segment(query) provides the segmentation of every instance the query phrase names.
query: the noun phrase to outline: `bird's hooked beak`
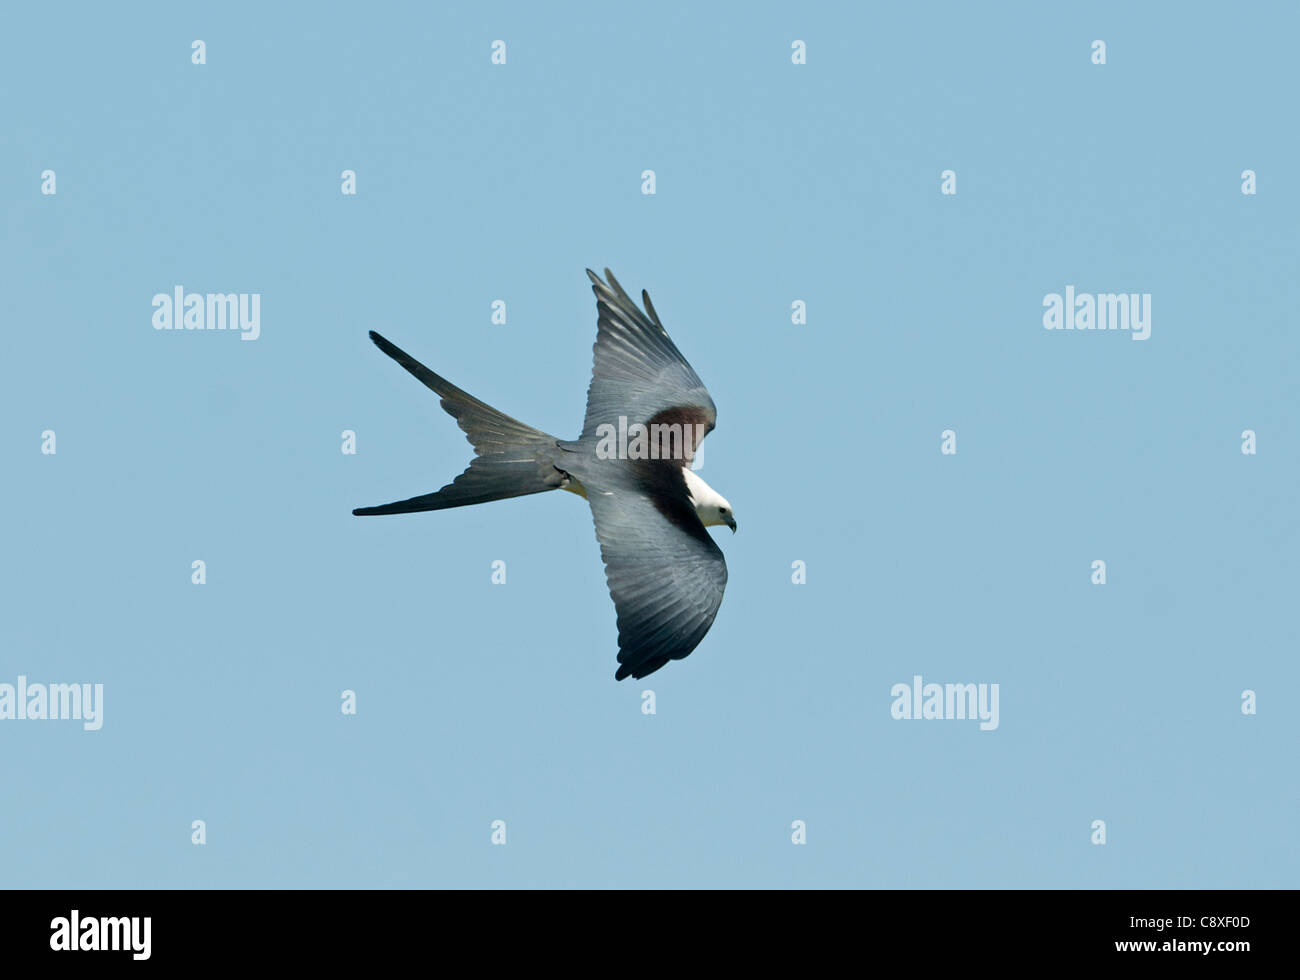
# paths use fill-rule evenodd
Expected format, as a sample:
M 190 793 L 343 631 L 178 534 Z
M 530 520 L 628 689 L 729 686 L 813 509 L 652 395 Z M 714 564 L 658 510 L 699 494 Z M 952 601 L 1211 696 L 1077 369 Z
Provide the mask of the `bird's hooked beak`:
M 727 522 L 726 522 L 734 534 L 737 530 L 737 523 L 733 517 L 728 517 Z

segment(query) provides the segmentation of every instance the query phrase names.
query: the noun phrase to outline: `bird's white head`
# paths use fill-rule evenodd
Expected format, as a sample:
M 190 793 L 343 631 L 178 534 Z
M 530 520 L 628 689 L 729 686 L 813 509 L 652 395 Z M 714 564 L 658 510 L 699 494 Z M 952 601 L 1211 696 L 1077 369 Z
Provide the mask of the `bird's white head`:
M 733 533 L 738 529 L 734 512 L 729 502 L 712 488 L 688 467 L 682 467 L 690 501 L 701 521 L 706 527 L 724 525 L 730 527 Z

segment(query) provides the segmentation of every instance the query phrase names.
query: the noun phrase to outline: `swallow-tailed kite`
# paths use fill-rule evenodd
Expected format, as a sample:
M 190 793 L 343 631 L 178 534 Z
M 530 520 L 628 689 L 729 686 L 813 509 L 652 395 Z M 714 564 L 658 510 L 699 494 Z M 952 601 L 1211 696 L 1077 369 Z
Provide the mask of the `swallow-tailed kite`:
M 723 555 L 705 528 L 719 524 L 737 530 L 732 506 L 690 469 L 696 445 L 715 426 L 716 410 L 708 391 L 665 331 L 647 293 L 642 292 L 643 312 L 606 268 L 606 282 L 587 269 L 597 299 L 598 329 L 582 434 L 575 440 L 563 440 L 508 417 L 452 384 L 373 331 L 369 335 L 374 344 L 440 397 L 442 406 L 464 430 L 477 455 L 466 470 L 450 484 L 435 492 L 384 505 L 353 510 L 354 515 L 369 516 L 439 510 L 563 488 L 586 499 L 591 507 L 609 588 L 616 608 L 619 639 L 617 679 L 647 676 L 671 660 L 689 656 L 709 630 L 722 600 L 728 574 Z

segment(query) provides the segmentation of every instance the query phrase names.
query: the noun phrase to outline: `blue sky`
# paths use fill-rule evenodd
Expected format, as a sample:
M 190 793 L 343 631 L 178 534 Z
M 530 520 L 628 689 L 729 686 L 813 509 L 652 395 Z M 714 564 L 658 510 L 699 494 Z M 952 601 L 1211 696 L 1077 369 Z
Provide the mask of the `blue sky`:
M 1297 487 L 1297 234 L 1295 6 L 1136 8 L 1131 5 L 799 5 L 341 6 L 300 13 L 234 2 L 205 8 L 11 8 L 0 22 L 0 74 L 9 93 L 0 145 L 6 326 L 1 340 L 5 525 L 0 681 L 103 683 L 104 727 L 88 733 L 75 721 L 0 721 L 0 884 L 33 887 L 1296 887 Z M 719 406 L 701 474 L 736 505 L 740 534 L 719 533 L 731 578 L 718 620 L 695 654 L 641 681 L 615 682 L 616 624 L 587 507 L 564 493 L 439 513 L 359 520 L 349 510 L 436 489 L 463 469 L 472 452 L 434 397 L 368 344 L 374 328 L 489 404 L 565 438 L 579 432 L 596 326 L 587 265 L 644 289 Z M 174 289 L 261 294 L 261 337 L 153 330 L 151 299 Z M 1151 294 L 1152 336 L 1042 329 L 1043 297 L 1066 289 Z M 913 679 L 1000 685 L 1000 724 L 892 719 L 890 690 Z M 340 712 L 342 690 L 357 692 L 357 715 Z M 939 453 L 944 429 L 957 432 L 957 454 Z

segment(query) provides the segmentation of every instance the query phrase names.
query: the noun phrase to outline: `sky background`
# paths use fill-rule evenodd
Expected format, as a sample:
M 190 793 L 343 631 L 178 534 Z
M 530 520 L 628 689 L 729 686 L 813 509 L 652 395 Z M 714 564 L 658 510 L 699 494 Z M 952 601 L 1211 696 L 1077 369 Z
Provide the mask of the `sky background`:
M 222 5 L 9 6 L 0 18 L 0 206 L 2 214 L 0 681 L 103 683 L 105 722 L 0 721 L 0 885 L 22 887 L 1297 887 L 1297 573 L 1300 201 L 1295 5 L 970 4 L 350 5 Z M 616 626 L 587 506 L 552 493 L 442 513 L 359 519 L 349 510 L 435 490 L 463 470 L 473 452 L 433 396 L 368 343 L 373 328 L 487 403 L 566 439 L 579 432 L 596 330 L 586 267 L 610 267 L 634 296 L 643 288 L 720 409 L 700 473 L 735 505 L 740 533 L 714 529 L 731 574 L 720 616 L 696 652 L 642 681 L 615 682 Z M 1043 296 L 1066 288 L 1152 293 L 1152 337 L 1043 330 Z M 153 330 L 152 296 L 186 291 L 261 293 L 261 338 Z M 1000 684 L 1000 725 L 892 719 L 890 688 L 918 674 L 928 681 Z M 957 171 L 957 196 L 940 195 L 944 169 Z M 1258 173 L 1258 195 L 1241 194 L 1242 170 Z M 1091 584 L 1092 560 L 1108 562 L 1108 584 Z M 1107 65 L 1090 63 L 1092 40 L 1107 41 Z M 357 195 L 340 194 L 342 170 L 357 172 Z M 1240 452 L 1245 428 L 1257 431 L 1258 455 Z M 342 690 L 357 692 L 357 715 L 341 714 Z

